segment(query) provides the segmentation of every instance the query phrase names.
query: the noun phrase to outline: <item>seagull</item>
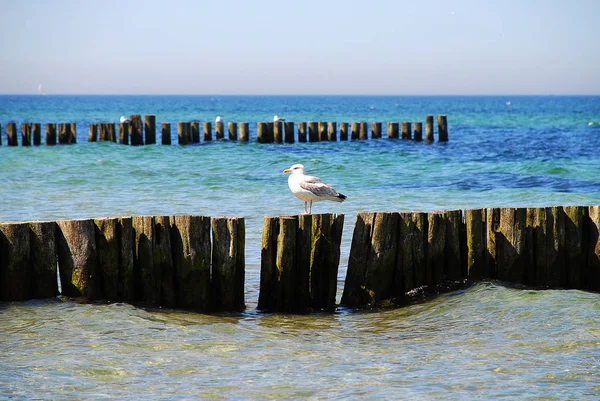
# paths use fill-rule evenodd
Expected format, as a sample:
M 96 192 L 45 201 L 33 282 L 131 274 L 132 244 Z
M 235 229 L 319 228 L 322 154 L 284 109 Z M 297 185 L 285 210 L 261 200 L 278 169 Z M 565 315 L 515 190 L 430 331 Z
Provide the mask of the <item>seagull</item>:
M 285 118 L 281 118 L 276 115 L 275 115 L 273 119 L 274 122 L 284 122 L 285 120 Z
M 129 123 L 130 121 L 127 117 L 123 116 L 121 116 L 120 119 L 120 123 Z
M 219 116 L 217 116 L 215 120 L 216 124 L 217 123 L 222 121 L 222 118 Z
M 342 202 L 347 198 L 344 194 L 339 193 L 330 185 L 325 183 L 317 177 L 305 175 L 303 164 L 294 164 L 289 169 L 285 169 L 282 173 L 291 173 L 288 179 L 288 185 L 292 193 L 298 198 L 304 202 L 304 210 L 305 214 L 311 214 L 313 202 L 328 200 L 338 202 Z

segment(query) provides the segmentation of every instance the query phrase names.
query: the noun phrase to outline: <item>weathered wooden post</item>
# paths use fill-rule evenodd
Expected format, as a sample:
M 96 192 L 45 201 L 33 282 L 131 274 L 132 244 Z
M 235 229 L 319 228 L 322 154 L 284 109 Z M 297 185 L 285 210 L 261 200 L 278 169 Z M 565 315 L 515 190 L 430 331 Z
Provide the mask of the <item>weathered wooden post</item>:
M 129 303 L 134 302 L 138 299 L 136 292 L 135 265 L 134 261 L 135 247 L 135 233 L 133 227 L 133 221 L 132 217 L 119 217 L 117 220 L 118 225 L 119 245 L 119 285 L 118 290 L 119 298 Z
M 57 279 L 57 255 L 56 238 L 57 226 L 56 222 L 50 221 L 45 222 L 29 222 L 30 236 L 30 246 L 31 268 L 32 281 L 31 286 L 31 298 L 35 299 L 55 297 L 58 293 Z
M 305 122 L 298 122 L 298 142 L 307 142 L 307 123 Z
M 22 146 L 31 146 L 31 123 L 23 123 L 21 124 L 22 142 Z
M 318 141 L 327 141 L 327 122 L 318 122 Z
M 360 122 L 359 125 L 359 140 L 367 140 L 368 138 L 368 133 L 367 122 Z
M 97 142 L 98 140 L 98 124 L 94 123 L 90 123 L 88 127 L 88 142 Z
M 177 125 L 178 145 L 186 145 L 188 144 L 190 135 L 189 130 L 190 124 L 187 122 L 178 122 Z
M 41 145 L 41 124 L 39 123 L 33 123 L 32 126 L 32 130 L 33 142 L 34 146 L 38 146 Z M 0 130 L 0 135 L 1 133 L 1 128 Z
M 546 285 L 552 288 L 562 288 L 566 283 L 566 270 L 565 247 L 565 219 L 564 210 L 559 206 L 546 208 L 547 228 L 547 253 L 546 257 L 547 269 L 547 276 Z
M 433 290 L 444 281 L 446 245 L 447 222 L 446 215 L 442 212 L 433 212 L 428 214 L 427 257 L 426 281 L 430 288 Z
M 414 122 L 414 134 L 413 138 L 415 141 L 419 141 L 419 142 L 423 140 L 423 126 L 422 122 Z
M 340 141 L 347 141 L 349 136 L 348 135 L 348 123 L 346 122 L 340 122 Z
M 237 141 L 238 136 L 237 129 L 237 123 L 235 122 L 228 122 L 228 139 L 231 141 Z
M 162 145 L 171 145 L 171 123 L 169 122 L 162 122 L 161 125 L 161 141 Z
M 249 142 L 249 123 L 247 122 L 240 122 L 239 125 L 239 141 L 242 142 Z
M 2 126 L 0 123 L 0 147 L 2 144 Z
M 170 217 L 166 216 L 154 216 L 152 221 L 153 225 L 153 240 L 152 244 L 154 268 L 154 272 L 156 280 L 156 290 L 158 294 L 158 301 L 160 305 L 168 308 L 172 308 L 176 306 L 175 273 L 172 250 Z
M 311 122 L 308 122 L 308 138 L 309 142 L 315 142 L 319 141 L 318 127 L 318 123 L 313 121 L 309 121 Z
M 382 123 L 380 122 L 372 122 L 372 126 L 371 131 L 372 129 L 371 138 L 374 139 L 380 139 L 382 135 Z
M 411 123 L 405 121 L 401 123 L 401 135 L 402 139 L 406 139 L 410 140 L 412 138 L 411 129 Z
M 274 131 L 275 129 L 274 124 L 275 126 L 274 122 L 268 122 L 266 123 L 267 135 L 267 143 L 273 143 L 274 141 Z
M 527 208 L 526 227 L 526 261 L 527 265 L 525 283 L 529 285 L 541 286 L 546 285 L 546 272 L 547 268 L 546 263 L 547 232 L 546 221 L 546 208 Z
M 495 240 L 496 244 L 497 276 L 499 280 L 520 283 L 524 282 L 526 275 L 526 254 L 525 243 L 526 209 L 522 208 L 502 208 L 500 211 L 500 218 Z
M 68 144 L 71 135 L 70 134 L 70 124 L 60 123 L 58 125 L 58 143 L 61 144 Z
M 327 137 L 329 141 L 337 141 L 337 126 L 336 122 L 328 122 L 327 127 Z
M 368 212 L 359 212 L 357 217 L 353 232 L 347 270 L 341 304 L 350 307 L 359 307 L 364 306 L 373 301 L 375 294 L 365 284 L 365 280 L 367 268 L 367 259 L 369 254 L 368 250 L 370 246 L 374 222 L 376 213 Z
M 7 144 L 9 146 L 18 146 L 16 123 L 12 122 L 8 122 L 6 126 Z
M 335 311 L 335 300 L 337 288 L 337 278 L 340 256 L 340 249 L 344 218 L 344 214 L 319 214 L 313 215 L 312 228 L 311 273 L 311 284 L 312 306 L 314 310 Z
M 277 258 L 278 241 L 280 229 L 279 221 L 279 217 L 265 217 L 263 225 L 262 238 L 261 261 L 260 284 L 258 303 L 257 309 L 264 311 L 277 311 L 278 307 L 278 299 L 277 294 L 284 292 L 279 289 L 282 273 L 278 270 L 276 262 Z
M 68 220 L 58 221 L 57 240 L 57 251 L 62 294 L 66 296 L 77 297 L 86 297 L 90 299 L 101 298 L 97 259 L 97 251 L 95 239 L 95 226 L 93 220 L 86 219 L 84 220 Z
M 446 233 L 446 264 L 444 274 L 446 280 L 456 283 L 461 281 L 467 278 L 466 259 L 467 252 L 466 243 L 466 234 L 462 216 L 462 210 L 451 210 L 444 212 L 447 224 Z M 523 229 L 524 227 L 524 217 L 523 219 Z M 465 264 L 461 263 L 464 259 Z
M 224 138 L 224 124 L 222 121 L 219 121 L 215 122 L 215 137 L 217 141 L 225 139 Z
M 497 252 L 496 235 L 500 222 L 500 208 L 488 208 L 486 211 L 486 230 L 487 244 L 488 262 L 487 266 L 488 270 L 487 278 L 493 279 L 497 278 L 498 265 L 497 260 Z
M 398 122 L 388 122 L 387 125 L 387 138 L 390 139 L 397 139 L 399 136 L 399 126 Z
M 351 125 L 351 140 L 358 140 L 360 135 L 360 124 L 357 122 L 352 122 Z
M 264 122 L 258 122 L 257 125 L 257 139 L 258 143 L 268 143 L 268 139 L 267 124 Z
M 589 206 L 588 209 L 589 222 L 588 227 L 588 248 L 587 252 L 589 273 L 588 278 L 588 289 L 595 291 L 600 291 L 600 206 Z
M 171 221 L 171 239 L 175 276 L 175 286 L 177 290 L 177 306 L 182 308 L 203 311 L 209 310 L 210 298 L 211 235 L 211 222 L 209 216 L 172 216 Z
M 31 298 L 31 271 L 29 223 L 0 223 L 0 301 L 24 301 Z
M 129 129 L 130 127 L 130 144 L 133 146 L 139 146 L 144 145 L 143 138 L 143 126 L 140 114 L 135 114 L 130 116 Z
M 215 310 L 235 312 L 245 309 L 244 293 L 245 261 L 245 225 L 244 218 L 240 217 L 229 218 L 225 217 L 215 217 L 212 221 L 213 246 L 212 251 L 212 273 L 211 284 L 213 297 L 212 304 Z
M 279 144 L 283 143 L 283 123 L 280 121 L 276 121 L 278 122 L 273 122 L 273 142 Z
M 414 289 L 424 286 L 426 282 L 427 273 L 426 275 L 427 263 L 426 256 L 428 227 L 427 224 L 427 214 L 420 212 L 415 212 L 411 213 L 399 213 L 399 221 L 398 240 L 395 270 L 394 275 L 394 292 L 396 297 L 401 297 L 408 292 Z
M 588 208 L 579 206 L 563 206 L 565 218 L 565 248 L 566 280 L 565 284 L 566 288 L 582 289 L 582 285 L 588 274 L 588 266 L 587 255 L 584 249 L 587 245 L 588 238 L 586 230 L 584 228 L 584 223 L 588 218 Z
M 101 278 L 102 292 L 104 299 L 113 300 L 119 300 L 119 283 L 120 279 L 119 274 L 120 267 L 119 258 L 120 249 L 119 232 L 119 223 L 118 218 L 103 218 L 94 220 L 95 230 L 95 240 L 98 259 L 97 271 Z
M 465 220 L 466 228 L 467 248 L 468 252 L 467 257 L 467 270 L 469 279 L 476 280 L 481 280 L 488 277 L 487 266 L 487 252 L 486 219 L 485 209 L 474 209 L 470 210 L 465 210 Z
M 127 122 L 122 122 L 124 123 L 119 123 L 118 128 L 119 144 L 125 145 L 129 145 L 129 140 L 130 124 Z
M 425 139 L 427 143 L 431 143 L 434 142 L 434 135 L 433 116 L 431 115 L 427 115 L 426 118 L 426 137 Z
M 156 144 L 156 119 L 155 115 L 149 114 L 144 116 L 144 128 L 145 144 Z
M 52 146 L 57 144 L 56 124 L 54 123 L 46 123 L 45 126 L 46 146 Z
M 286 122 L 288 121 L 284 122 L 284 142 L 287 143 L 293 143 L 295 142 L 294 129 L 294 123 L 292 122 Z
M 106 123 L 108 135 L 108 140 L 114 143 L 118 142 L 117 141 L 117 136 L 115 128 L 115 123 L 111 122 L 112 123 Z
M 76 144 L 77 142 L 77 136 L 76 123 L 68 123 L 70 127 L 69 128 L 70 135 L 68 143 L 71 144 Z
M 134 216 L 131 220 L 135 238 L 134 247 L 134 265 L 135 277 L 139 278 L 135 284 L 135 292 L 139 299 L 153 306 L 158 306 L 160 301 L 160 278 L 155 270 L 153 246 L 155 239 L 153 216 Z
M 190 121 L 190 126 L 189 141 L 191 141 L 191 143 L 200 143 L 200 133 L 199 122 L 197 121 L 192 121 L 191 123 Z
M 439 115 L 437 116 L 438 126 L 438 138 L 440 142 L 447 142 L 448 140 L 448 133 L 447 116 L 445 115 Z

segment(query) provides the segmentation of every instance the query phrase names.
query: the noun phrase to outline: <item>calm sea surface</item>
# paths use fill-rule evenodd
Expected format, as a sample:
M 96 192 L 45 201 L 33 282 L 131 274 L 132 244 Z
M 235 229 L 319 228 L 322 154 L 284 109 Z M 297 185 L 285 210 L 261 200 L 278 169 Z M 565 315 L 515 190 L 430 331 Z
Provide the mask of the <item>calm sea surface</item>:
M 316 203 L 313 213 L 338 212 L 346 214 L 338 288 L 342 290 L 355 215 L 361 211 L 422 211 L 509 206 L 600 205 L 600 97 L 491 97 L 153 96 L 0 96 L 0 122 L 3 136 L 0 151 L 0 221 L 48 220 L 126 215 L 163 215 L 188 214 L 245 216 L 246 222 L 246 313 L 233 316 L 210 316 L 179 311 L 145 310 L 123 304 L 89 305 L 62 299 L 0 305 L 0 399 L 194 399 L 198 398 L 277 399 L 296 398 L 477 399 L 494 397 L 560 399 L 597 399 L 600 389 L 600 295 L 576 291 L 533 291 L 506 288 L 498 283 L 483 283 L 420 305 L 394 310 L 358 312 L 341 309 L 333 315 L 286 316 L 255 313 L 258 294 L 261 228 L 264 215 L 300 214 L 303 204 L 289 193 L 283 169 L 302 162 L 308 173 L 317 175 L 349 197 L 346 203 Z M 450 142 L 430 144 L 385 139 L 356 142 L 261 145 L 254 142 L 256 121 L 271 121 L 275 113 L 291 121 L 383 121 L 408 121 L 424 121 L 426 114 L 447 114 Z M 250 122 L 251 143 L 220 142 L 183 147 L 158 145 L 134 147 L 105 143 L 87 143 L 87 123 L 110 121 L 135 113 L 157 115 L 157 123 L 171 121 L 176 144 L 176 121 L 213 121 L 219 114 L 225 121 Z M 77 122 L 78 144 L 73 146 L 13 148 L 6 146 L 6 122 Z

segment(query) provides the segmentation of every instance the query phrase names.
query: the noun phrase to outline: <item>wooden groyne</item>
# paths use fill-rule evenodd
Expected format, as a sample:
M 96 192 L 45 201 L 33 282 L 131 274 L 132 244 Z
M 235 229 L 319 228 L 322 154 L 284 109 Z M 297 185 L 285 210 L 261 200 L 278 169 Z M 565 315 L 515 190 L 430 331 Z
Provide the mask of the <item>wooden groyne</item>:
M 53 222 L 0 223 L 0 301 L 20 301 L 35 298 L 53 297 L 59 294 L 56 275 L 60 274 L 61 293 L 66 296 L 100 300 L 120 301 L 137 304 L 208 311 L 241 311 L 244 307 L 244 218 L 236 218 L 195 216 L 139 216 L 96 219 L 68 220 Z
M 600 206 L 557 206 L 537 208 L 496 208 L 434 212 L 363 212 L 356 216 L 341 303 L 351 309 L 372 306 L 403 305 L 416 295 L 434 294 L 462 287 L 472 282 L 492 279 L 542 289 L 550 288 L 600 291 Z M 0 223 L 0 301 L 16 301 L 57 296 L 57 271 L 63 295 L 203 311 L 241 311 L 244 307 L 244 265 L 245 227 L 243 218 L 192 216 L 140 216 L 49 222 Z M 305 313 L 312 311 L 333 311 L 336 306 L 337 281 L 344 216 L 336 214 L 265 217 L 263 226 L 258 310 L 266 312 Z
M 259 143 L 287 143 L 358 141 L 383 138 L 383 122 L 371 121 L 370 130 L 367 122 L 297 122 L 256 122 L 256 137 L 250 139 L 249 122 L 228 122 L 218 121 L 214 123 L 193 121 L 187 122 L 181 121 L 174 124 L 178 145 L 185 145 L 227 140 L 231 141 L 246 142 L 253 140 Z M 156 116 L 135 114 L 123 123 L 105 122 L 88 123 L 88 142 L 103 141 L 135 146 L 156 144 Z M 46 123 L 45 128 L 45 145 L 53 145 L 60 144 L 73 144 L 77 142 L 76 123 Z M 387 122 L 385 135 L 389 139 L 413 140 L 419 142 L 423 140 L 422 122 L 405 122 Z M 25 146 L 38 146 L 43 143 L 40 123 L 22 123 L 20 128 L 21 136 L 20 145 Z M 16 123 L 10 122 L 5 125 L 7 146 L 19 146 L 19 137 Z M 448 142 L 448 131 L 447 116 L 437 115 L 438 142 Z M 160 125 L 160 144 L 171 145 L 171 123 L 163 121 Z M 426 130 L 425 143 L 434 142 L 434 118 L 429 114 L 426 118 Z M 0 145 L 2 145 L 2 128 L 0 124 Z M 401 126 L 401 137 L 398 133 Z

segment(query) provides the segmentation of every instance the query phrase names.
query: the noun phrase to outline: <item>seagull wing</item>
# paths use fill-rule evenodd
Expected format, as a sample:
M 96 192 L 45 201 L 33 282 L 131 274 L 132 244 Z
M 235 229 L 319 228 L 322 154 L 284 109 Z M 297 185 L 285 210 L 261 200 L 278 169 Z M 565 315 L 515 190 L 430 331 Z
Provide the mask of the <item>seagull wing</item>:
M 317 177 L 311 176 L 305 176 L 303 180 L 299 184 L 301 188 L 309 191 L 318 196 L 334 196 L 334 197 L 338 195 L 337 191 Z

